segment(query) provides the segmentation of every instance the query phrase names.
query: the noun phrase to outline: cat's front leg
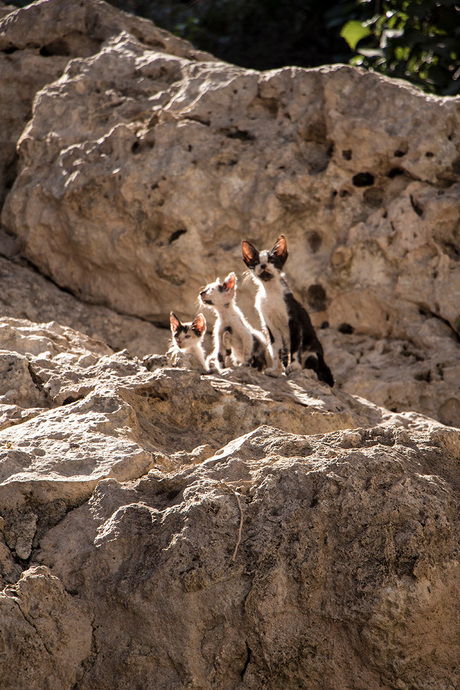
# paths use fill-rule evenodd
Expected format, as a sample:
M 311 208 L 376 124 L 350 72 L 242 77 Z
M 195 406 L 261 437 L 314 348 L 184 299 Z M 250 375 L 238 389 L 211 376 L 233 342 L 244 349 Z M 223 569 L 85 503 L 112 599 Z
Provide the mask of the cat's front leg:
M 267 368 L 264 373 L 269 376 L 277 377 L 283 374 L 285 370 L 284 362 L 286 357 L 286 346 L 281 333 L 268 329 L 269 337 L 269 350 L 271 355 L 272 361 L 271 367 Z
M 298 371 L 302 370 L 302 364 L 300 360 L 299 352 L 297 352 L 294 356 L 290 358 L 291 361 L 287 367 L 286 372 L 288 374 Z
M 213 342 L 214 346 L 213 350 L 210 354 L 206 359 L 206 362 L 209 372 L 215 371 L 220 372 L 225 366 L 225 354 L 224 356 L 225 349 L 222 342 L 222 336 L 219 326 L 216 331 L 216 325 L 213 336 Z
M 231 330 L 230 332 L 227 327 L 222 333 L 221 342 L 221 351 L 224 358 L 224 367 L 230 367 L 236 365 L 232 353 Z

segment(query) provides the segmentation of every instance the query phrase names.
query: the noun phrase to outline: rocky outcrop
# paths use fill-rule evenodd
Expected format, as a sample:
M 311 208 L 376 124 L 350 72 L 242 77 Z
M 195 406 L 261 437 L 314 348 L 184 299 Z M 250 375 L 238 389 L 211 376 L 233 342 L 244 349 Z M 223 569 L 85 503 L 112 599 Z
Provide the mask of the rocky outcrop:
M 344 66 L 308 70 L 291 68 L 261 74 L 219 62 L 144 21 L 124 14 L 96 0 L 81 4 L 49 0 L 6 16 L 0 25 L 2 89 L 19 101 L 4 112 L 3 195 L 9 190 L 2 218 L 8 232 L 19 238 L 25 256 L 45 275 L 80 298 L 165 326 L 171 308 L 188 318 L 194 315 L 199 286 L 232 270 L 243 273 L 239 244 L 246 236 L 258 246 L 270 246 L 281 232 L 287 236 L 291 255 L 286 268 L 294 289 L 311 311 L 316 325 L 329 324 L 324 336 L 338 384 L 396 410 L 417 409 L 448 424 L 459 424 L 458 367 L 460 270 L 458 261 L 459 195 L 459 99 L 429 97 L 406 84 Z M 249 283 L 240 289 L 240 303 L 250 314 L 254 293 Z
M 2 288 L 0 292 L 0 311 L 3 316 L 24 319 L 37 323 L 53 321 L 88 335 L 91 339 L 102 340 L 114 351 L 128 349 L 131 353 L 142 357 L 152 353 L 159 354 L 166 352 L 170 338 L 170 332 L 156 327 L 149 322 L 138 318 L 120 314 L 106 307 L 84 303 L 65 291 L 60 290 L 50 281 L 20 262 L 13 262 L 0 257 L 0 279 Z M 0 251 L 5 244 L 0 235 Z
M 427 97 L 405 85 L 343 66 L 310 70 L 291 68 L 263 74 L 222 64 L 146 22 L 117 11 L 104 3 L 46 0 L 14 13 L 0 5 L 0 93 L 13 93 L 8 110 L 0 98 L 0 196 L 4 201 L 0 248 L 0 686 L 19 690 L 145 688 L 255 689 L 268 688 L 454 689 L 459 683 L 459 482 L 460 430 L 443 424 L 460 425 L 458 318 L 458 100 Z M 310 308 L 338 384 L 332 390 L 307 370 L 274 379 L 246 367 L 205 374 L 191 357 L 167 357 L 169 309 L 192 317 L 199 285 L 234 270 L 241 275 L 240 243 L 246 236 L 258 246 L 271 245 L 280 232 L 287 236 L 291 255 L 286 268 L 295 291 Z M 254 287 L 239 280 L 238 301 L 250 315 Z
M 319 383 L 312 374 L 299 372 L 278 381 L 245 367 L 217 375 L 170 364 L 164 356 L 150 356 L 141 361 L 55 323 L 41 324 L 3 317 L 0 332 L 4 375 L 0 399 L 3 416 L 0 434 L 1 575 L 6 588 L 0 597 L 3 643 L 1 677 L 21 688 L 55 687 L 97 688 L 134 687 L 272 688 L 304 686 L 328 688 L 455 687 L 458 650 L 458 467 L 460 432 L 409 412 L 397 415 Z

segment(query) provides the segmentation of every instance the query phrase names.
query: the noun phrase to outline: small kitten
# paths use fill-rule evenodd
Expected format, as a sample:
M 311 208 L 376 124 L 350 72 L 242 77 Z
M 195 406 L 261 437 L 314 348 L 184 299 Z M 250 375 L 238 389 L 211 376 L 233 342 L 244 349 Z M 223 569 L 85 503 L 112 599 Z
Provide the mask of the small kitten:
M 250 325 L 236 304 L 235 297 L 237 280 L 236 275 L 232 271 L 221 284 L 219 277 L 215 282 L 209 284 L 200 291 L 199 298 L 203 305 L 214 310 L 217 316 L 213 331 L 214 351 L 208 358 L 208 363 L 213 363 L 217 369 L 234 364 L 248 364 L 256 368 L 260 371 L 266 367 L 266 350 L 267 346 L 264 336 Z
M 187 323 L 182 323 L 178 317 L 172 311 L 170 314 L 170 324 L 172 335 L 172 342 L 170 350 L 171 354 L 180 352 L 193 355 L 199 362 L 206 371 L 208 369 L 202 344 L 203 338 L 206 332 L 206 322 L 205 317 L 201 313 L 197 315 L 193 322 Z
M 266 330 L 272 359 L 272 367 L 264 372 L 270 375 L 280 375 L 288 366 L 290 370 L 305 368 L 314 370 L 320 380 L 332 386 L 334 382 L 332 374 L 324 359 L 323 350 L 306 309 L 296 300 L 289 287 L 282 269 L 288 257 L 287 243 L 285 237 L 281 235 L 271 250 L 258 251 L 248 240 L 242 243 L 243 260 L 249 268 L 252 276 L 258 288 L 255 305 Z

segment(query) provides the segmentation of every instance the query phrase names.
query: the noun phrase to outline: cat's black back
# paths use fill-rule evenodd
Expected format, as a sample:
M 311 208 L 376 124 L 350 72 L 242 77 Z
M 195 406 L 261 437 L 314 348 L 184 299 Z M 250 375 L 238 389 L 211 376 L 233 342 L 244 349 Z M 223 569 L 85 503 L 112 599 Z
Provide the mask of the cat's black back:
M 288 315 L 288 319 L 290 335 L 290 347 L 291 361 L 297 360 L 304 368 L 308 368 L 315 371 L 319 379 L 331 386 L 335 385 L 332 373 L 324 359 L 324 354 L 322 346 L 317 336 L 308 313 L 301 303 L 297 301 L 284 280 L 283 281 L 285 286 L 284 293 L 284 299 Z

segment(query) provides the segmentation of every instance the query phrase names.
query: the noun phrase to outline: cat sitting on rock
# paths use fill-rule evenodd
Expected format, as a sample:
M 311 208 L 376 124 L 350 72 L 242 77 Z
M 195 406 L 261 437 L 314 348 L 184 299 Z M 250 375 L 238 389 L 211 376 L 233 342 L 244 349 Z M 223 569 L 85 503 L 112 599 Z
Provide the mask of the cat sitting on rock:
M 203 307 L 211 309 L 217 316 L 213 331 L 213 350 L 206 358 L 203 346 L 203 338 L 206 331 L 206 320 L 200 312 L 192 323 L 183 323 L 172 311 L 170 318 L 172 337 L 171 354 L 183 352 L 192 356 L 205 371 L 220 370 L 225 367 L 244 365 L 251 366 L 271 376 L 276 376 L 302 369 L 309 369 L 315 372 L 319 380 L 333 386 L 334 380 L 330 369 L 325 361 L 322 347 L 306 310 L 295 298 L 288 285 L 283 269 L 288 256 L 286 237 L 281 235 L 271 250 L 258 250 L 246 239 L 242 244 L 243 259 L 257 287 L 255 304 L 262 326 L 262 331 L 255 330 L 246 319 L 236 303 L 237 276 L 230 272 L 223 282 L 218 279 L 200 290 L 199 301 Z

